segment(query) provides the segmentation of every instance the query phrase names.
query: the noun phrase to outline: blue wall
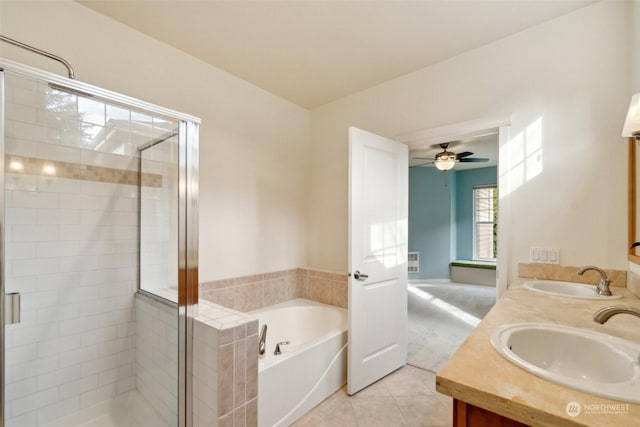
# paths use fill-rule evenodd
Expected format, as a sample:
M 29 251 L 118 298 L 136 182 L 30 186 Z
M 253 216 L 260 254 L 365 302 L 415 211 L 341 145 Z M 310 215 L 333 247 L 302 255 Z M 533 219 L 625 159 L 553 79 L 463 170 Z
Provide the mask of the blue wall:
M 473 259 L 473 187 L 479 185 L 488 185 L 497 183 L 497 167 L 488 167 L 457 172 L 457 191 L 456 196 L 457 206 L 455 218 L 457 231 L 456 249 L 456 259 L 461 260 L 469 260 Z
M 452 194 L 455 194 L 455 179 L 456 175 L 454 171 L 443 172 L 434 168 L 410 168 L 409 173 L 409 252 L 416 251 L 420 252 L 420 273 L 409 274 L 409 279 L 450 278 L 449 263 L 451 259 L 453 238 L 451 223 L 455 203 L 452 199 Z
M 410 168 L 409 173 L 409 251 L 420 251 L 420 273 L 409 273 L 409 279 L 450 279 L 449 263 L 455 259 L 471 259 L 473 251 L 473 216 L 473 186 L 496 183 L 497 173 L 496 166 L 464 171 L 440 171 L 434 168 Z

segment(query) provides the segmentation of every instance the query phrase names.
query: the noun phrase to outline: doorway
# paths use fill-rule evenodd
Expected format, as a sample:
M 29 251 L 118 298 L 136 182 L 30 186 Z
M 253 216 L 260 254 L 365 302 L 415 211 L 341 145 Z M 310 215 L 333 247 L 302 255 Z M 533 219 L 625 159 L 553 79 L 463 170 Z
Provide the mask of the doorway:
M 483 127 L 471 122 L 446 128 L 429 130 L 397 138 L 410 145 L 409 238 L 408 332 L 408 364 L 437 373 L 491 308 L 506 285 L 506 269 L 502 270 L 504 280 L 499 280 L 497 273 L 506 262 L 498 256 L 498 246 L 504 255 L 499 232 L 499 147 L 507 142 L 508 126 Z M 456 160 L 452 167 L 438 168 L 436 159 L 447 154 Z

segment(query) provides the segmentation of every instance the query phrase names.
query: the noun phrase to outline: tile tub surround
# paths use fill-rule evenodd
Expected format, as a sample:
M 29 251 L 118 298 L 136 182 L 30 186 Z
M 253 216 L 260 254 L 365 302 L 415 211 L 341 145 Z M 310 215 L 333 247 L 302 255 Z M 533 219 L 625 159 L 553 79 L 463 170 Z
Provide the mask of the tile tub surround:
M 519 263 L 518 270 L 519 277 L 573 282 L 597 285 L 600 279 L 600 275 L 594 271 L 587 271 L 581 276 L 576 274 L 577 270 L 584 266 L 567 266 L 547 264 L 527 263 Z M 610 286 L 626 287 L 627 283 L 627 271 L 623 270 L 613 270 L 604 268 L 608 278 L 611 282 Z
M 194 427 L 201 427 L 216 425 L 222 427 L 257 427 L 258 357 L 257 353 L 258 343 L 258 320 L 244 315 L 236 311 L 201 300 L 198 309 L 199 314 L 194 320 L 194 365 L 193 370 L 194 392 Z
M 287 270 L 201 283 L 200 287 L 201 297 L 211 302 L 243 312 L 249 311 L 280 303 L 297 298 L 304 298 L 331 305 L 347 308 L 348 279 L 346 274 L 327 272 L 309 269 L 298 268 Z
M 640 343 L 640 330 L 637 317 L 621 315 L 616 316 L 602 326 L 592 321 L 592 314 L 604 304 L 599 301 L 574 299 L 536 294 L 520 287 L 526 278 L 514 282 L 489 313 L 438 374 L 436 381 L 436 390 L 460 400 L 532 426 L 580 425 L 604 427 L 609 426 L 640 426 L 640 405 L 628 403 L 628 411 L 619 414 L 584 412 L 575 418 L 568 417 L 565 406 L 570 402 L 577 402 L 582 405 L 599 404 L 627 404 L 581 392 L 544 380 L 512 364 L 499 355 L 490 344 L 490 338 L 495 328 L 505 324 L 520 322 L 532 322 L 560 324 L 602 332 Z M 640 307 L 640 300 L 626 289 L 619 289 L 623 296 L 622 304 Z M 496 375 L 486 373 L 501 373 Z

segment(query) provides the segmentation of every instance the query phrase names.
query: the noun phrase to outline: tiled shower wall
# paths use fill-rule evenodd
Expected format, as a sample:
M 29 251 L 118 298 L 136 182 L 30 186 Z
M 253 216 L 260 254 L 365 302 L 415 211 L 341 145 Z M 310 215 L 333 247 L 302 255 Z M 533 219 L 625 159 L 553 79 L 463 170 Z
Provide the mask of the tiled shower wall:
M 33 426 L 52 421 L 135 388 L 135 333 L 134 298 L 137 276 L 137 163 L 135 146 L 153 136 L 154 122 L 151 117 L 53 89 L 45 83 L 5 73 L 5 254 L 5 284 L 7 292 L 20 292 L 22 296 L 22 323 L 6 327 L 6 407 L 5 418 L 7 426 Z
M 178 322 L 177 309 L 153 300 L 143 295 L 136 295 L 136 335 L 137 339 L 135 360 L 136 364 L 135 377 L 137 390 L 170 427 L 177 426 L 178 418 Z
M 345 274 L 333 273 L 307 269 L 300 268 L 202 283 L 200 287 L 201 297 L 214 303 L 240 311 L 245 312 L 272 305 L 296 298 L 304 298 L 341 307 L 347 308 L 348 298 L 348 279 Z

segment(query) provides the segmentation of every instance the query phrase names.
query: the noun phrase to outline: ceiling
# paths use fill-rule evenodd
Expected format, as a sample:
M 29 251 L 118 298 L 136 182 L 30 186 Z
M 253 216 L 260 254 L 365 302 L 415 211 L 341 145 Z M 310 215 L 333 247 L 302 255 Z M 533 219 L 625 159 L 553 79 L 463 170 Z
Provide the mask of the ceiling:
M 489 158 L 488 162 L 480 162 L 456 163 L 453 170 L 466 170 L 493 166 L 497 166 L 498 158 L 498 134 L 492 134 L 471 138 L 467 138 L 460 140 L 451 142 L 447 150 L 455 153 L 459 153 L 467 151 L 475 153 L 470 158 Z M 420 158 L 434 159 L 436 154 L 443 151 L 439 144 L 435 144 L 429 148 L 411 151 L 409 163 L 410 167 L 419 166 L 435 168 L 435 166 L 428 160 L 415 159 Z
M 391 79 L 417 70 L 591 4 L 594 0 L 429 0 L 415 1 L 395 0 L 323 1 L 301 0 L 277 1 L 215 1 L 167 0 L 159 1 L 137 0 L 75 0 L 86 6 L 307 109 L 311 109 Z

